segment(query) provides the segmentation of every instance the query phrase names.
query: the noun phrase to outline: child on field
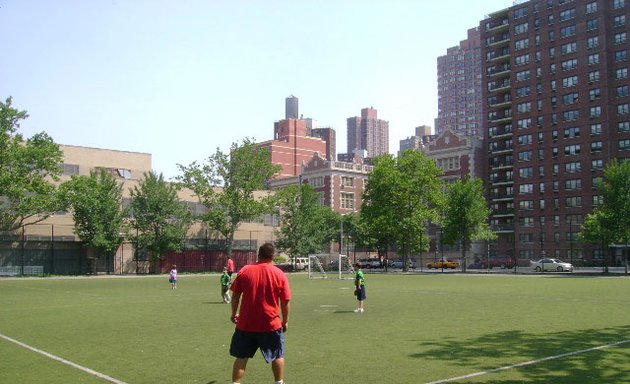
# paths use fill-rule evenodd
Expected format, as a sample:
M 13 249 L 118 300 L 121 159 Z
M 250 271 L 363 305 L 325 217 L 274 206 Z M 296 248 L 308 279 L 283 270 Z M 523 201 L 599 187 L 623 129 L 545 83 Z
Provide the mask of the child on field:
M 169 281 L 171 284 L 172 289 L 176 289 L 177 287 L 177 272 L 176 265 L 173 265 L 171 271 L 170 269 L 169 277 Z
M 364 302 L 366 298 L 365 281 L 365 277 L 360 264 L 356 262 L 355 267 L 356 267 L 355 284 L 355 295 L 359 303 L 359 307 L 353 311 L 362 314 L 365 310 L 364 306 Z
M 231 279 L 227 268 L 224 268 L 222 274 L 220 278 L 221 288 L 221 294 L 223 301 L 223 303 L 230 303 L 231 299 L 229 291 L 230 283 L 231 283 Z

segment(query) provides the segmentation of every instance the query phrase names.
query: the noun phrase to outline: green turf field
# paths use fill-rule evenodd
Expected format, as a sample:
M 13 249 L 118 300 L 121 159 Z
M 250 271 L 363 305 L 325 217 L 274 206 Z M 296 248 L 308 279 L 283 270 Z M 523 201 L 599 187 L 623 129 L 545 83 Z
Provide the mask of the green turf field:
M 630 279 L 624 277 L 606 278 L 564 276 L 464 275 L 460 274 L 392 275 L 367 274 L 366 312 L 357 315 L 351 280 L 308 280 L 304 273 L 290 276 L 293 292 L 292 311 L 287 338 L 288 347 L 286 373 L 287 384 L 362 383 L 629 383 L 630 375 Z M 99 377 L 8 341 L 7 337 L 124 383 L 230 383 L 232 359 L 227 352 L 233 327 L 229 320 L 229 306 L 221 303 L 218 275 L 180 275 L 180 288 L 172 291 L 166 277 L 35 279 L 0 279 L 0 344 L 0 383 L 108 383 L 106 378 Z M 259 354 L 249 364 L 244 383 L 273 383 L 271 371 Z M 446 381 L 464 375 L 460 380 Z

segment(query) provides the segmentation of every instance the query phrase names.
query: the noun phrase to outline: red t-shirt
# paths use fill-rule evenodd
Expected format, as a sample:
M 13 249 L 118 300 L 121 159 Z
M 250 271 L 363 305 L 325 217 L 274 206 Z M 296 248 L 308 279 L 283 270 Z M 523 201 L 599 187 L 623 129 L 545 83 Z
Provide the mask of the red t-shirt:
M 282 328 L 282 320 L 280 316 L 280 299 L 288 302 L 291 298 L 291 292 L 288 280 L 284 272 L 271 263 L 261 262 L 256 264 L 244 266 L 239 272 L 231 287 L 232 291 L 242 293 L 238 320 L 236 325 L 239 330 L 250 332 L 270 332 Z
M 234 261 L 231 259 L 227 259 L 227 270 L 229 273 L 233 273 L 234 271 Z

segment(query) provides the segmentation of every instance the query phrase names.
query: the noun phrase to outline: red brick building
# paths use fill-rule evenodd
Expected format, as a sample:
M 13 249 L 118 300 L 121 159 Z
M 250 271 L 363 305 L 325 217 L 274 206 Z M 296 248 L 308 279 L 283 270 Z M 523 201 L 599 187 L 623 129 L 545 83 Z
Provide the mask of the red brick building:
M 286 119 L 274 123 L 274 139 L 269 141 L 264 142 L 257 144 L 262 148 L 267 148 L 271 154 L 271 163 L 283 166 L 278 178 L 294 176 L 298 176 L 301 171 L 302 164 L 311 159 L 314 153 L 320 153 L 324 157 L 327 152 L 327 145 L 325 141 L 319 138 L 309 136 L 306 121 L 299 119 Z

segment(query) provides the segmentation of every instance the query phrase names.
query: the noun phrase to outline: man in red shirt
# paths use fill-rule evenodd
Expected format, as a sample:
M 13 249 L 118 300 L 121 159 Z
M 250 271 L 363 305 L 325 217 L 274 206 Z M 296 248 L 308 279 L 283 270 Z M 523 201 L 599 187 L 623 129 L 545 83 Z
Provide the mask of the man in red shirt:
M 272 263 L 275 251 L 273 244 L 265 243 L 259 247 L 257 264 L 244 266 L 239 272 L 231 287 L 233 293 L 231 305 L 232 309 L 231 321 L 237 325 L 231 341 L 230 354 L 235 357 L 232 376 L 233 383 L 239 383 L 244 376 L 248 359 L 253 357 L 256 351 L 260 349 L 267 363 L 271 363 L 272 370 L 277 384 L 284 384 L 284 374 L 285 334 L 287 330 L 290 306 L 291 292 L 289 283 L 285 273 Z

